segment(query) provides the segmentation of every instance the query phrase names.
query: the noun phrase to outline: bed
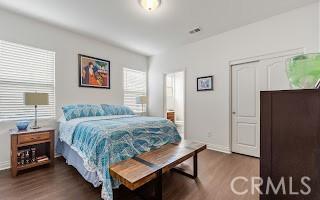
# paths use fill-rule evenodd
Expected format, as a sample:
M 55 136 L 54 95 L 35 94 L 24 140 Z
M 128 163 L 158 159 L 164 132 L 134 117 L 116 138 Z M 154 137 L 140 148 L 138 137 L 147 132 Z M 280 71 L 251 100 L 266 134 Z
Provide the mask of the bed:
M 65 157 L 67 164 L 71 165 L 76 168 L 83 177 L 86 180 L 96 187 L 102 185 L 101 197 L 106 200 L 113 200 L 112 188 L 119 188 L 120 183 L 116 180 L 112 180 L 109 171 L 109 166 L 114 163 L 134 157 L 140 154 L 160 147 L 166 144 L 180 142 L 181 138 L 174 124 L 170 121 L 163 118 L 138 116 L 130 112 L 125 112 L 107 113 L 106 111 L 98 115 L 96 113 L 87 110 L 83 113 L 94 113 L 92 117 L 77 111 L 78 116 L 67 120 L 61 120 L 59 126 L 59 138 L 57 146 L 57 152 L 61 154 Z M 65 111 L 65 117 L 68 116 Z

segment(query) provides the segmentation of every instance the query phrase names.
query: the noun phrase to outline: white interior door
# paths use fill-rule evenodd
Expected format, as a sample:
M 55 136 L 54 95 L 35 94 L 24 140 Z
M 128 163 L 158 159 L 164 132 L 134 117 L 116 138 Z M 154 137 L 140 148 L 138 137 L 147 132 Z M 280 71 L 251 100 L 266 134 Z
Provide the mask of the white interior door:
M 261 77 L 262 78 L 259 82 L 262 90 L 287 90 L 291 89 L 289 80 L 287 76 L 286 67 L 286 63 L 288 58 L 293 57 L 291 56 L 284 56 L 286 57 L 281 57 L 269 59 L 261 60 L 259 65 L 260 69 Z
M 258 94 L 260 90 L 259 85 L 257 82 L 259 74 L 258 72 L 259 68 L 259 62 L 252 62 L 249 63 L 238 65 L 232 67 L 232 151 L 235 152 L 247 155 L 259 157 L 260 155 L 260 147 L 259 143 L 260 139 L 259 120 L 259 99 Z
M 275 90 L 290 90 L 290 84 L 286 72 L 286 60 L 293 55 L 273 58 L 232 66 L 232 151 L 235 152 L 256 157 L 260 157 L 260 91 Z

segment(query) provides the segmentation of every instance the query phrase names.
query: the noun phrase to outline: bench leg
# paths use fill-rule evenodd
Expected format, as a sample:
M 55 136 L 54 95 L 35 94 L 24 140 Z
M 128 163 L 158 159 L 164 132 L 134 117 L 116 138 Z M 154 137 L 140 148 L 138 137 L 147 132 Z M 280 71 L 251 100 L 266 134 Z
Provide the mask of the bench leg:
M 113 189 L 113 200 L 119 200 L 119 192 L 120 188 L 116 189 Z
M 193 177 L 194 179 L 198 177 L 198 156 L 196 152 L 193 158 L 193 173 L 194 173 Z
M 181 170 L 176 168 L 172 168 L 171 170 L 178 173 L 193 179 L 196 179 L 198 176 L 198 157 L 196 152 L 193 157 L 193 175 L 192 175 Z
M 162 169 L 161 169 L 157 171 L 157 177 L 155 181 L 155 196 L 156 200 L 162 200 Z

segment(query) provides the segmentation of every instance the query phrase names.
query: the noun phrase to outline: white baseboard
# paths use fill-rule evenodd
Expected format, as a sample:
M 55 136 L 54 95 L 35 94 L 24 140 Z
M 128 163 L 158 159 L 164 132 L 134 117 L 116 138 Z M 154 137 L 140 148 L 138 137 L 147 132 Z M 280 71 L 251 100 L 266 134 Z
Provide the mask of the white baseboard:
M 223 146 L 219 145 L 211 144 L 207 144 L 207 148 L 210 150 L 216 151 L 224 153 L 231 154 L 231 149 L 228 147 Z
M 3 170 L 9 169 L 10 167 L 10 161 L 3 161 L 5 162 L 0 162 L 0 171 Z
M 198 142 L 204 144 L 205 144 L 207 145 L 207 149 L 220 152 L 228 154 L 231 154 L 232 153 L 230 147 L 222 146 L 223 145 L 211 144 L 199 141 L 193 140 L 190 141 Z

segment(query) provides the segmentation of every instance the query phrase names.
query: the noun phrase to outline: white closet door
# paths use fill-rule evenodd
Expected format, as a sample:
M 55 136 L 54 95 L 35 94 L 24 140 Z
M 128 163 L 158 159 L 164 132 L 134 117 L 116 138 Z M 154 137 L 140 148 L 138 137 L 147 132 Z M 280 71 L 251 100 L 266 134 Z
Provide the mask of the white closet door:
M 285 56 L 248 63 L 232 66 L 232 151 L 238 153 L 256 157 L 260 157 L 260 91 L 275 90 L 287 90 L 291 89 L 288 77 L 286 71 L 286 60 L 294 55 L 290 56 Z
M 291 89 L 289 80 L 287 76 L 286 61 L 292 56 L 286 56 L 288 57 L 283 57 L 268 59 L 260 61 L 260 65 L 262 76 L 263 78 L 264 76 L 264 80 L 260 80 L 260 82 L 263 86 L 262 87 L 263 90 L 287 90 Z
M 259 157 L 260 155 L 260 145 L 259 143 L 260 139 L 259 116 L 259 96 L 258 94 L 260 90 L 259 85 L 257 82 L 259 74 L 259 62 L 254 62 L 233 66 L 232 69 L 232 136 L 232 151 L 235 152 L 247 155 Z

